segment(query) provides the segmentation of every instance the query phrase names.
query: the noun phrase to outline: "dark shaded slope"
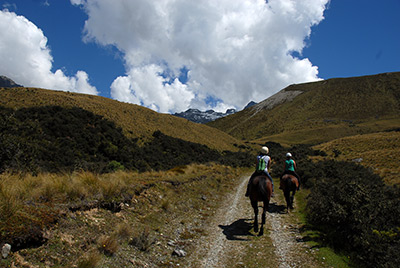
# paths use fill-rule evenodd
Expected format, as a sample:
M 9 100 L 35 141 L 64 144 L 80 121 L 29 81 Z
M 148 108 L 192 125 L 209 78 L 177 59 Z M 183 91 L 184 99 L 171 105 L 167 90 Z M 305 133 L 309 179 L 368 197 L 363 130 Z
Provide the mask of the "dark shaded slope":
M 187 141 L 203 144 L 210 148 L 220 151 L 229 150 L 238 150 L 233 144 L 239 144 L 239 141 L 226 133 L 202 124 L 196 124 L 184 119 L 167 114 L 161 114 L 144 107 L 137 105 L 121 102 L 104 97 L 82 94 L 50 90 L 33 88 L 0 88 L 0 106 L 14 109 L 27 108 L 46 106 L 58 106 L 66 108 L 80 108 L 93 113 L 113 122 L 122 129 L 124 135 L 130 138 L 139 138 L 138 143 L 142 144 L 151 140 L 155 131 L 160 131 L 166 135 Z
M 83 169 L 98 172 L 106 172 L 121 168 L 143 171 L 148 170 L 166 170 L 178 165 L 184 165 L 192 163 L 221 162 L 230 153 L 221 153 L 204 145 L 190 142 L 168 136 L 158 131 L 153 134 L 153 139 L 141 146 L 137 146 L 137 139 L 131 139 L 126 137 L 121 129 L 114 123 L 100 116 L 79 108 L 64 108 L 57 106 L 45 106 L 41 107 L 25 108 L 16 110 L 0 107 L 0 166 L 0 171 L 9 170 L 34 172 L 51 172 L 70 171 Z M 245 153 L 237 153 L 246 155 L 241 160 L 232 158 L 229 164 L 234 165 L 247 165 L 246 159 L 252 159 Z

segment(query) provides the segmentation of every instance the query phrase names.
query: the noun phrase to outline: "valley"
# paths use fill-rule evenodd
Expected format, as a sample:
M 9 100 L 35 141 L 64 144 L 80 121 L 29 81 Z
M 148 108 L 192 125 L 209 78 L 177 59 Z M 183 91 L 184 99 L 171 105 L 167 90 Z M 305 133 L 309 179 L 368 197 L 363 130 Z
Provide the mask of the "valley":
M 34 88 L 12 87 L 0 88 L 0 233 L 0 247 L 7 243 L 13 247 L 9 256 L 0 260 L 0 267 L 264 267 L 396 267 L 399 263 L 400 220 L 392 215 L 400 215 L 400 171 L 399 167 L 400 121 L 400 73 L 388 73 L 372 76 L 333 79 L 289 86 L 262 102 L 206 124 L 199 124 L 168 114 L 160 114 L 143 107 L 96 96 Z M 263 236 L 258 236 L 252 228 L 253 212 L 249 201 L 244 195 L 247 179 L 253 170 L 255 156 L 263 145 L 269 146 L 272 162 L 271 174 L 275 181 L 275 196 L 271 201 Z M 285 154 L 289 151 L 294 155 L 302 181 L 302 190 L 296 193 L 294 210 L 286 213 L 282 194 L 278 187 Z

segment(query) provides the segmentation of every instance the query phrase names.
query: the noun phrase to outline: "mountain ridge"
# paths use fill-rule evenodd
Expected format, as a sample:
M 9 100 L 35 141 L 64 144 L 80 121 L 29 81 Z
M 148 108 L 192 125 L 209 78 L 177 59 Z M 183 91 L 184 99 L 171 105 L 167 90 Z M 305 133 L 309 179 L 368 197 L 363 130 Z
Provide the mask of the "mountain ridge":
M 178 113 L 174 113 L 173 115 L 179 117 L 184 118 L 188 120 L 196 123 L 205 124 L 209 122 L 217 120 L 217 119 L 231 115 L 237 112 L 236 109 L 227 109 L 225 113 L 221 112 L 217 112 L 213 110 L 202 111 L 198 109 L 195 109 L 191 108 L 183 112 Z M 251 107 L 257 104 L 256 102 L 252 101 L 251 100 L 243 109 L 243 110 Z
M 219 129 L 239 139 L 258 142 L 272 141 L 281 142 L 285 144 L 306 143 L 318 143 L 345 136 L 382 131 L 400 127 L 400 72 L 395 72 L 367 76 L 344 78 L 335 78 L 314 82 L 290 85 L 269 98 L 250 108 L 206 124 Z
M 186 112 L 175 113 L 172 115 L 183 118 L 196 123 L 204 124 L 215 120 L 235 113 L 237 111 L 234 109 L 227 109 L 225 113 L 219 112 L 217 112 L 213 110 L 208 110 L 204 112 L 199 110 L 200 109 L 192 109 L 192 108 L 185 111 Z

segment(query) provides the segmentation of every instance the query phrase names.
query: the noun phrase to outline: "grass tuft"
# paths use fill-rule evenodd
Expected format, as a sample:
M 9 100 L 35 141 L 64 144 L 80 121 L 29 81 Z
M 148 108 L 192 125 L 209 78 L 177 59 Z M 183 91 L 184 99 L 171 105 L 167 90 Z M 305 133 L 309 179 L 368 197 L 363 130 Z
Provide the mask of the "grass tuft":
M 104 235 L 100 237 L 98 241 L 98 247 L 101 252 L 108 256 L 112 256 L 117 252 L 119 248 L 119 244 L 117 239 L 115 235 L 109 235 L 111 236 Z
M 98 252 L 93 251 L 88 253 L 79 259 L 77 266 L 79 268 L 94 268 L 98 267 L 98 265 L 101 259 L 101 257 Z
M 144 230 L 140 231 L 132 237 L 132 238 L 129 243 L 129 244 L 134 246 L 138 248 L 139 250 L 144 251 L 148 251 L 151 245 L 155 242 L 155 238 L 151 235 L 149 230 L 146 227 Z

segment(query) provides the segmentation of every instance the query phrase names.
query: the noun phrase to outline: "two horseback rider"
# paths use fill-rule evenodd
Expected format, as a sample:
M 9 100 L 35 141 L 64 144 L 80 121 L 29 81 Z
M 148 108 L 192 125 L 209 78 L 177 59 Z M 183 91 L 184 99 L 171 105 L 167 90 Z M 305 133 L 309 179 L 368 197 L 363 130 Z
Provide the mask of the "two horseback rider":
M 249 195 L 249 189 L 254 177 L 258 175 L 266 175 L 270 180 L 272 184 L 272 191 L 274 191 L 274 187 L 273 180 L 269 172 L 270 167 L 271 163 L 271 158 L 272 157 L 268 156 L 269 150 L 267 146 L 263 146 L 260 151 L 259 155 L 257 156 L 256 169 L 254 173 L 251 176 L 248 183 L 246 192 L 245 196 L 248 197 Z M 296 177 L 298 181 L 298 185 L 297 190 L 301 189 L 300 188 L 300 178 L 296 171 L 297 167 L 295 162 L 290 152 L 286 153 L 286 158 L 284 166 L 284 171 L 280 178 L 282 178 L 286 174 L 290 174 Z M 272 195 L 273 197 L 273 192 Z

